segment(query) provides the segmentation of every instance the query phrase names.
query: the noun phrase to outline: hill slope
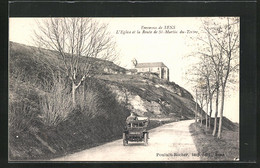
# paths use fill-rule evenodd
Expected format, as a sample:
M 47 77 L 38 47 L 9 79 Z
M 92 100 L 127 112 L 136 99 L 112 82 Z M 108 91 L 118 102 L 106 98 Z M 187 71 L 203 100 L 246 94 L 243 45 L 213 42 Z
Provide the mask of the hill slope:
M 183 119 L 194 119 L 195 103 L 191 94 L 183 88 L 172 82 L 163 81 L 155 77 L 150 77 L 138 75 L 126 75 L 125 72 L 127 70 L 108 61 L 96 60 L 97 65 L 93 71 L 104 71 L 93 77 L 87 79 L 77 92 L 77 105 L 74 109 L 69 105 L 70 99 L 70 84 L 66 77 L 64 70 L 57 55 L 54 51 L 44 50 L 40 53 L 36 48 L 15 43 L 10 42 L 9 73 L 9 160 L 44 159 L 51 158 L 73 152 L 92 147 L 121 137 L 125 120 L 131 111 L 136 113 L 140 116 L 151 117 L 155 121 L 150 123 L 150 127 L 154 127 L 158 125 L 157 120 L 162 120 L 166 118 L 172 121 L 177 121 Z M 111 71 L 109 73 L 97 67 L 104 63 Z
M 194 118 L 195 107 L 195 103 L 192 98 L 187 96 L 189 94 L 180 94 L 183 92 L 188 92 L 183 89 L 183 91 L 179 86 L 172 83 L 155 78 L 150 79 L 146 77 L 137 75 L 125 75 L 120 74 L 116 75 L 99 76 L 98 79 L 102 79 L 114 94 L 115 92 L 118 102 L 126 104 L 127 108 L 140 116 L 155 117 L 169 117 L 173 118 L 177 120 L 184 119 L 189 119 Z

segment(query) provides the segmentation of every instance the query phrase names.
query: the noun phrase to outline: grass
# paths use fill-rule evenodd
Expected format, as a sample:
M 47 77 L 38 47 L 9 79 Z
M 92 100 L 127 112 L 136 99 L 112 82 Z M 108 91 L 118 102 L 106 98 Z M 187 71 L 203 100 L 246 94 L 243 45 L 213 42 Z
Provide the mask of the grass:
M 201 160 L 206 161 L 233 161 L 239 158 L 239 134 L 238 129 L 234 130 L 223 129 L 222 132 L 222 136 L 219 140 L 217 137 L 213 137 L 212 134 L 212 129 L 210 130 L 206 130 L 205 125 L 200 126 L 199 122 L 198 124 L 192 123 L 189 128 L 192 135 L 193 140 L 196 146 L 197 150 L 200 155 Z

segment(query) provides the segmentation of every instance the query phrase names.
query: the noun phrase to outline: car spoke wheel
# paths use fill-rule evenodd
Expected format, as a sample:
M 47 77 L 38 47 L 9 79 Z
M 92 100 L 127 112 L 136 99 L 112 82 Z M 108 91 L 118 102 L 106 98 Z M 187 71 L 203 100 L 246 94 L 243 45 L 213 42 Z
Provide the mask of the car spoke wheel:
M 148 145 L 148 134 L 146 133 L 144 133 L 144 144 L 147 145 Z
M 126 135 L 127 134 L 123 133 L 123 146 L 125 146 L 129 143 L 128 142 L 126 139 Z

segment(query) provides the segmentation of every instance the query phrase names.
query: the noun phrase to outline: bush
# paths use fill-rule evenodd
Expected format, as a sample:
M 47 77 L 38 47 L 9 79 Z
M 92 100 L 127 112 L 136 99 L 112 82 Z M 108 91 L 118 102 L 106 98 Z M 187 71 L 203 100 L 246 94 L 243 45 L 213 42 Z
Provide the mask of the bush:
M 37 92 L 35 87 L 28 82 L 23 82 L 22 79 L 22 73 L 21 71 L 18 75 L 14 77 L 13 73 L 9 75 L 9 101 L 8 122 L 8 126 L 10 130 L 10 132 L 22 132 L 28 129 L 31 125 L 33 121 L 37 119 L 37 115 L 39 111 L 38 100 L 38 92 Z
M 32 120 L 34 120 L 36 117 L 36 113 L 37 109 L 31 105 L 28 99 L 26 97 L 23 101 L 19 102 L 11 103 L 9 106 L 9 113 L 8 120 L 9 128 L 11 132 L 22 132 L 26 130 L 31 126 Z
M 40 101 L 41 114 L 39 116 L 42 122 L 47 126 L 56 126 L 60 123 L 66 120 L 69 114 L 73 109 L 73 107 L 71 95 L 67 94 L 66 95 L 65 88 L 66 90 L 65 83 L 66 82 L 54 80 L 54 82 L 50 93 L 44 95 Z
M 77 104 L 80 109 L 81 112 L 87 117 L 93 118 L 94 117 L 98 116 L 99 114 L 102 110 L 100 106 L 102 104 L 99 96 L 97 92 L 96 93 L 93 89 L 87 88 L 89 89 L 85 90 L 83 94 L 78 94 L 76 98 L 77 100 Z

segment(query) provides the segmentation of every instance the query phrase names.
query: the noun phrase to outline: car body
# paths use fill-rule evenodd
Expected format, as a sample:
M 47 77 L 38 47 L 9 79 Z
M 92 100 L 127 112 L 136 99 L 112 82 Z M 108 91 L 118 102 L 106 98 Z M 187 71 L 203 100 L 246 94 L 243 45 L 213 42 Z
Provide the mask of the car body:
M 128 143 L 129 142 L 144 142 L 145 145 L 148 145 L 148 141 L 149 137 L 148 138 L 149 132 L 147 131 L 147 127 L 149 122 L 148 120 L 136 120 L 132 121 L 126 122 L 125 131 L 124 129 L 123 136 L 123 144 L 125 147 Z

